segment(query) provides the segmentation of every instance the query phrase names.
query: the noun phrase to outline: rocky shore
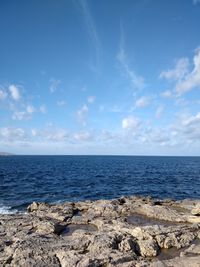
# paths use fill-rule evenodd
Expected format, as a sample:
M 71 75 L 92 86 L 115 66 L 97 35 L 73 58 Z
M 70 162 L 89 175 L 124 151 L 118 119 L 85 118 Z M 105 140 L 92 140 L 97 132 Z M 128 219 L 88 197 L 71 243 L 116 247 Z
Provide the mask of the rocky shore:
M 33 202 L 28 208 L 26 214 L 4 215 L 0 215 L 0 266 L 27 267 L 106 267 L 116 266 L 129 267 L 144 267 L 148 266 L 153 267 L 162 267 L 166 266 L 171 267 L 195 267 L 200 266 L 200 200 L 184 200 L 180 201 L 164 200 L 156 200 L 149 197 L 124 197 L 113 200 L 104 200 L 79 202 L 73 203 L 69 202 L 62 204 L 54 205 Z

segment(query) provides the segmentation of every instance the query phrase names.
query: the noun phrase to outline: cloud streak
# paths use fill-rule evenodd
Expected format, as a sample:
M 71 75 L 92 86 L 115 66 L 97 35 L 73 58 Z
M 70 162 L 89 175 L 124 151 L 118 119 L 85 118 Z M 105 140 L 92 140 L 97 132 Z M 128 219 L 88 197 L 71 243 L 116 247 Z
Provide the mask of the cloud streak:
M 145 85 L 144 78 L 141 76 L 137 75 L 135 71 L 130 67 L 128 62 L 126 53 L 125 49 L 124 40 L 124 32 L 122 24 L 120 24 L 120 42 L 119 51 L 117 55 L 117 59 L 119 62 L 121 66 L 123 71 L 128 79 L 129 79 L 131 84 L 134 87 L 132 88 L 140 89 L 144 87 Z
M 93 71 L 98 72 L 99 72 L 100 63 L 101 45 L 100 41 L 96 28 L 88 3 L 88 1 L 86 0 L 79 0 L 80 5 L 83 16 L 85 23 L 87 29 L 88 35 L 93 45 L 93 46 L 95 53 L 95 60 L 92 60 L 95 62 L 90 62 L 90 66 Z

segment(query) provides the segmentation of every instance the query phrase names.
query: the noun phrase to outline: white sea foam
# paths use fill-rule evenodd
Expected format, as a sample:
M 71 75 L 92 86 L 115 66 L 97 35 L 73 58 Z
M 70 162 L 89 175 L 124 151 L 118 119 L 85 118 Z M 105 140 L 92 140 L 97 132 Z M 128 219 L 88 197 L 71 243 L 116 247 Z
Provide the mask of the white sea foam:
M 0 214 L 15 214 L 19 211 L 15 210 L 12 210 L 11 207 L 7 206 L 0 205 Z

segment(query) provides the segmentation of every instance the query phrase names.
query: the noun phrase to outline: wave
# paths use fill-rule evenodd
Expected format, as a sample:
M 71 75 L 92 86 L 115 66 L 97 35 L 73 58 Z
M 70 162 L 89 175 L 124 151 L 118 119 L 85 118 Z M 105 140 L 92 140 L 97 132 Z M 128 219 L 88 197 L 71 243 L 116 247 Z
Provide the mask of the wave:
M 0 205 L 0 214 L 15 214 L 19 212 L 17 210 L 10 208 L 12 207 Z

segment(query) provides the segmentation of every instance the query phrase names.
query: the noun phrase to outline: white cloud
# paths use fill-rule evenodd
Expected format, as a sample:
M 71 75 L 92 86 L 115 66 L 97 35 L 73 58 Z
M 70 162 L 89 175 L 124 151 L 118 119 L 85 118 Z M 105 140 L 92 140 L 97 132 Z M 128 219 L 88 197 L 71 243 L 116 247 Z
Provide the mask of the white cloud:
M 196 51 L 196 53 L 193 59 L 193 66 L 194 64 L 193 70 L 184 77 L 181 81 L 182 82 L 178 82 L 176 86 L 176 92 L 180 95 L 184 93 L 193 89 L 193 88 L 200 87 L 200 49 L 199 47 Z
M 94 103 L 95 100 L 95 96 L 89 96 L 87 99 L 88 103 L 90 103 L 90 104 Z
M 62 129 L 51 129 L 53 130 L 49 130 L 45 131 L 44 135 L 46 139 L 53 142 L 57 142 L 66 141 L 67 137 L 68 139 L 68 134 L 66 130 Z
M 41 105 L 39 109 L 41 113 L 45 114 L 47 111 L 46 106 L 45 105 Z
M 120 47 L 119 52 L 117 56 L 117 59 L 121 65 L 123 71 L 127 77 L 130 81 L 133 87 L 139 89 L 143 88 L 145 86 L 144 79 L 142 76 L 137 75 L 135 71 L 129 66 L 127 59 L 127 57 L 124 46 L 124 33 L 122 25 L 121 26 L 120 28 L 121 32 Z
M 12 114 L 12 119 L 15 120 L 28 120 L 32 118 L 33 113 L 37 112 L 37 109 L 32 105 L 28 104 L 26 107 L 26 109 L 22 111 L 14 111 L 13 116 Z
M 84 126 L 86 125 L 86 118 L 89 110 L 87 105 L 83 105 L 81 109 L 78 110 L 76 114 L 77 116 L 78 121 Z
M 200 112 L 195 115 L 193 116 L 190 116 L 186 118 L 183 120 L 182 121 L 182 125 L 187 126 L 196 125 L 194 124 L 200 123 Z
M 2 89 L 0 89 L 0 100 L 4 100 L 7 96 L 7 93 Z
M 105 141 L 110 141 L 114 139 L 115 138 L 113 134 L 109 131 L 105 129 L 104 128 L 101 132 L 100 136 L 100 140 Z
M 150 99 L 146 97 L 142 97 L 138 99 L 137 99 L 135 103 L 135 107 L 138 108 L 143 108 L 149 105 L 150 101 Z
M 173 95 L 172 91 L 168 90 L 165 91 L 161 93 L 161 97 L 166 98 L 172 98 L 173 96 Z
M 63 100 L 58 100 L 57 103 L 58 106 L 65 106 L 66 104 L 67 103 Z
M 57 90 L 59 85 L 60 85 L 61 81 L 59 80 L 51 79 L 50 81 L 50 85 L 49 89 L 51 93 L 53 93 Z
M 87 132 L 78 132 L 80 133 L 75 133 L 74 135 L 74 139 L 78 141 L 92 141 L 93 139 L 93 135 L 91 133 Z
M 20 94 L 19 88 L 15 85 L 10 85 L 9 88 L 10 93 L 13 100 L 18 101 L 20 98 L 21 97 Z
M 12 119 L 15 120 L 25 120 L 30 119 L 30 116 L 28 116 L 27 112 L 23 111 L 15 111 L 12 116 Z
M 162 105 L 161 105 L 157 107 L 155 116 L 156 116 L 157 119 L 160 119 L 162 115 L 164 110 L 164 106 Z
M 42 129 L 31 129 L 31 131 L 32 137 L 42 139 L 40 140 L 48 143 L 49 142 L 66 142 L 66 141 L 69 137 L 69 135 L 66 129 L 60 128 L 56 128 L 56 127 L 52 125 Z
M 135 117 L 131 116 L 131 117 L 124 118 L 122 121 L 122 128 L 125 129 L 130 130 L 128 129 L 133 130 L 138 129 L 138 127 L 139 127 L 141 123 L 139 119 Z
M 172 69 L 165 71 L 161 72 L 160 77 L 160 78 L 164 78 L 168 80 L 176 80 L 174 81 L 181 80 L 188 72 L 189 62 L 188 58 L 182 58 L 178 60 L 174 69 Z
M 148 137 L 150 142 L 155 142 L 161 144 L 159 145 L 164 145 L 168 142 L 170 142 L 170 136 L 167 134 L 169 134 L 168 130 L 167 132 L 165 128 L 165 131 L 162 131 L 164 130 L 159 128 L 157 129 L 153 129 L 151 133 L 150 133 Z
M 32 113 L 36 112 L 36 111 L 35 107 L 31 105 L 27 105 L 26 109 L 27 113 L 32 114 Z
M 26 139 L 26 135 L 24 129 L 20 128 L 2 127 L 4 128 L 0 128 L 0 133 L 1 141 L 8 142 L 13 142 L 22 141 Z
M 192 89 L 200 87 L 200 48 L 199 48 L 195 50 L 195 54 L 193 60 L 193 67 L 192 71 L 189 71 L 189 60 L 186 58 L 179 59 L 174 69 L 169 70 L 161 72 L 160 77 L 168 80 L 172 80 L 175 81 L 175 86 L 174 90 L 177 94 L 179 96 L 187 92 L 192 90 Z
M 33 137 L 37 136 L 37 132 L 38 134 L 37 129 L 31 129 L 31 133 Z
M 190 144 L 195 143 L 193 144 L 199 143 L 200 145 L 200 112 L 199 112 L 194 115 L 188 114 L 181 114 L 176 121 L 172 124 L 171 129 L 172 131 L 176 133 L 175 138 L 178 140 L 183 140 L 183 144 L 184 142 L 185 144 L 189 142 Z

